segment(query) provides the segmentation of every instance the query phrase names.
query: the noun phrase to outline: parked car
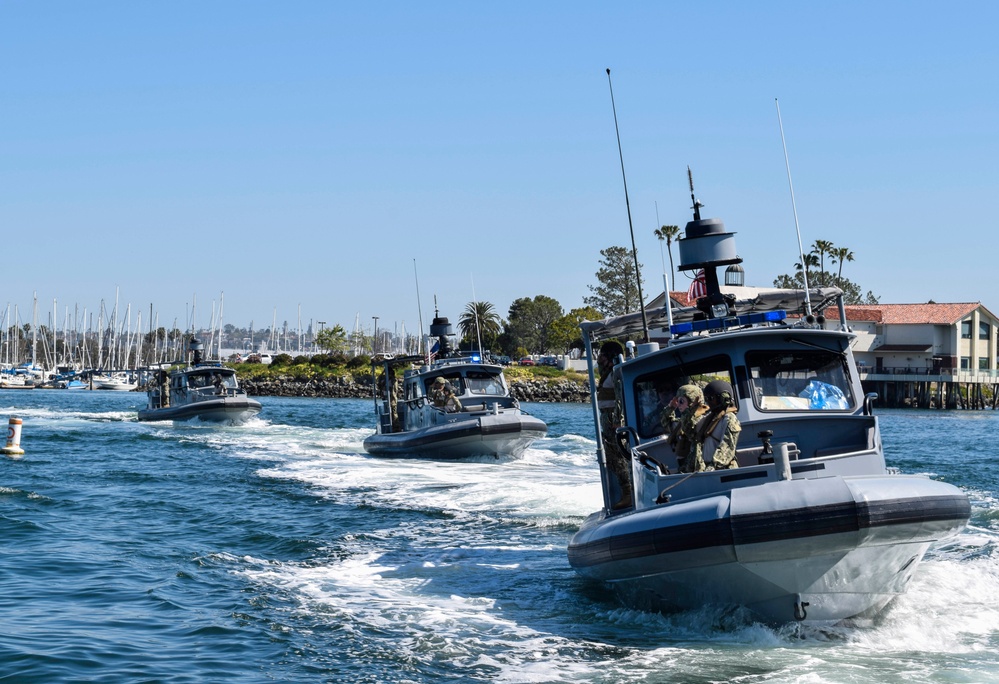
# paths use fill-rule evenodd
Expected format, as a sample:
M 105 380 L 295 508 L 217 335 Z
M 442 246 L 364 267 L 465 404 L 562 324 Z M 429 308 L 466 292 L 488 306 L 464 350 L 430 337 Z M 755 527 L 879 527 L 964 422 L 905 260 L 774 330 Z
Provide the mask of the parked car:
M 530 357 L 525 357 L 519 360 L 519 365 L 524 366 L 535 366 L 536 362 Z
M 559 362 L 557 356 L 544 356 L 539 360 L 538 365 L 554 367 L 559 367 Z
M 493 356 L 493 362 L 503 366 L 507 366 L 511 364 L 513 360 L 509 356 L 503 355 Z

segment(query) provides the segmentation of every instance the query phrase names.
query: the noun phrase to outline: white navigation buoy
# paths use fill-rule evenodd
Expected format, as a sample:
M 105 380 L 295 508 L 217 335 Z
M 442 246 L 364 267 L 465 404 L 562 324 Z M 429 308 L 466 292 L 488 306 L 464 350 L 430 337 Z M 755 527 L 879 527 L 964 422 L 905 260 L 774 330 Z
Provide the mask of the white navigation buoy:
M 25 453 L 20 447 L 20 443 L 22 426 L 22 419 L 11 417 L 9 421 L 6 446 L 0 450 L 2 453 L 15 458 L 19 457 Z

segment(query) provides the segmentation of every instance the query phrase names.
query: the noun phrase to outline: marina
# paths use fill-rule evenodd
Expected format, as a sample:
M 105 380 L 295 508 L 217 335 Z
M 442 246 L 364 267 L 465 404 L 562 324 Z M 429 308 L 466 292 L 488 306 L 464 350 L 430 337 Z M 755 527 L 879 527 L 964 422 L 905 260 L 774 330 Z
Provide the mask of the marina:
M 219 3 L 191 7 L 149 3 L 5 3 L 0 141 L 7 302 L 0 306 L 0 419 L 8 422 L 0 460 L 0 682 L 439 684 L 999 684 L 999 317 L 989 216 L 999 215 L 995 71 L 999 4 L 979 2 L 957 13 L 933 3 L 518 3 Z
M 134 680 L 267 682 L 304 680 L 403 683 L 454 681 L 531 682 L 765 681 L 884 682 L 994 681 L 999 658 L 993 646 L 999 630 L 998 557 L 999 480 L 992 455 L 979 449 L 999 427 L 995 412 L 879 411 L 887 463 L 903 472 L 954 484 L 969 493 L 972 521 L 955 539 L 931 547 L 908 589 L 871 627 L 764 626 L 739 611 L 704 609 L 661 614 L 629 609 L 571 570 L 564 550 L 573 533 L 602 501 L 590 408 L 580 404 L 530 404 L 524 407 L 550 427 L 517 461 L 437 462 L 419 459 L 378 459 L 364 455 L 361 441 L 371 433 L 371 400 L 269 398 L 265 413 L 239 427 L 137 422 L 142 394 L 110 392 L 27 392 L 1 395 L 0 414 L 23 417 L 22 459 L 0 459 L 0 525 L 9 550 L 1 578 L 0 675 L 36 681 Z

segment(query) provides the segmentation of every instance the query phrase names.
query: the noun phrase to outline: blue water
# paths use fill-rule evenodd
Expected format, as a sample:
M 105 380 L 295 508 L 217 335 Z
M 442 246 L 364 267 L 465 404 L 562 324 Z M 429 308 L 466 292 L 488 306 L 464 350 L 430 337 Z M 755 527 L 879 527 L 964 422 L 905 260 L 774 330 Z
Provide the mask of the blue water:
M 815 630 L 759 626 L 738 613 L 702 611 L 665 616 L 629 611 L 570 571 L 565 554 L 567 539 L 600 500 L 590 413 L 586 406 L 528 404 L 526 409 L 550 423 L 550 434 L 518 461 L 453 463 L 372 459 L 360 448 L 374 418 L 370 401 L 265 398 L 262 416 L 241 428 L 137 423 L 134 416 L 144 397 L 135 393 L 33 390 L 0 392 L 0 415 L 23 418 L 22 460 L 0 459 L 0 681 L 35 682 L 145 681 L 152 682 L 468 682 L 999 682 L 999 484 L 995 412 L 880 411 L 888 460 L 895 467 L 956 483 L 968 492 L 974 505 L 971 526 L 956 539 L 930 550 L 909 591 L 874 627 Z

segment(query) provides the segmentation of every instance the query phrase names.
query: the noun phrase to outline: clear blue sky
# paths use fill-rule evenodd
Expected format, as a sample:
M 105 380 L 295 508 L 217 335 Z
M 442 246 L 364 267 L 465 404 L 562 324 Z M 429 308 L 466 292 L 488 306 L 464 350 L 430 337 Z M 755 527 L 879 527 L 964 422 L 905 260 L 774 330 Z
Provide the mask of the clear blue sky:
M 774 99 L 780 102 L 803 242 L 827 239 L 856 253 L 843 273 L 887 302 L 980 301 L 999 314 L 995 282 L 999 171 L 998 4 L 989 2 L 506 2 L 37 2 L 0 0 L 0 222 L 4 239 L 1 307 L 18 305 L 21 322 L 30 322 L 33 292 L 43 324 L 57 299 L 57 318 L 114 305 L 142 312 L 144 329 L 152 306 L 160 325 L 206 324 L 224 292 L 224 321 L 241 326 L 323 321 L 345 325 L 418 328 L 417 271 L 425 326 L 436 302 L 453 321 L 472 298 L 492 302 L 504 318 L 514 298 L 550 294 L 568 311 L 584 304 L 604 247 L 631 245 L 606 70 L 611 69 L 637 244 L 649 298 L 661 290 L 661 257 L 655 227 L 690 220 L 686 167 L 690 165 L 705 215 L 724 219 L 745 261 L 747 284 L 768 285 L 795 263 L 798 249 Z

